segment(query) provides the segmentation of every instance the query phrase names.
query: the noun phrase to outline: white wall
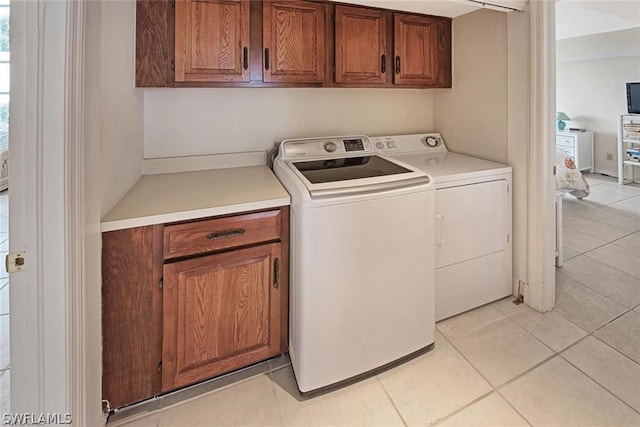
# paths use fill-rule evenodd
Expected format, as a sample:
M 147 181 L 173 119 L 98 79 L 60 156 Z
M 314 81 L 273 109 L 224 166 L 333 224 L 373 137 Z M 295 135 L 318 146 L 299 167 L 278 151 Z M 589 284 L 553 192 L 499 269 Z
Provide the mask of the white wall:
M 595 164 L 596 172 L 617 176 L 617 136 L 616 119 L 617 115 L 626 113 L 626 82 L 640 81 L 640 28 L 561 40 L 557 41 L 557 110 L 567 113 L 573 120 L 567 124 L 572 127 L 582 127 L 594 132 L 595 150 Z M 612 154 L 614 160 L 607 160 L 607 154 Z
M 321 136 L 357 133 L 371 135 L 423 132 L 433 130 L 433 92 L 429 90 L 420 90 L 300 88 L 234 88 L 184 89 L 147 89 L 144 94 L 145 110 L 144 118 L 145 158 L 152 158 L 237 152 L 266 151 L 273 143 L 287 138 Z
M 105 215 L 113 206 L 135 183 L 141 177 L 144 146 L 143 124 L 144 106 L 142 91 L 135 88 L 134 80 L 135 72 L 135 13 L 136 3 L 132 1 L 101 1 L 101 20 L 90 25 L 99 25 L 101 33 L 100 44 L 88 47 L 88 50 L 98 50 L 100 54 L 93 57 L 93 61 L 99 61 L 99 66 L 95 68 L 101 73 L 99 80 L 101 101 L 99 106 L 101 119 L 99 135 L 101 147 L 101 216 Z
M 434 119 L 435 129 L 442 133 L 449 148 L 454 151 L 490 160 L 506 163 L 507 159 L 507 14 L 490 10 L 484 9 L 453 19 L 453 89 L 438 91 L 434 99 Z
M 507 78 L 508 82 L 507 163 L 513 167 L 513 272 L 514 282 L 520 280 L 526 283 L 527 273 L 527 234 L 529 210 L 528 206 L 529 124 L 530 112 L 529 108 L 530 88 L 530 49 L 529 12 L 523 13 L 510 12 L 507 16 L 508 50 L 507 55 L 508 59 Z

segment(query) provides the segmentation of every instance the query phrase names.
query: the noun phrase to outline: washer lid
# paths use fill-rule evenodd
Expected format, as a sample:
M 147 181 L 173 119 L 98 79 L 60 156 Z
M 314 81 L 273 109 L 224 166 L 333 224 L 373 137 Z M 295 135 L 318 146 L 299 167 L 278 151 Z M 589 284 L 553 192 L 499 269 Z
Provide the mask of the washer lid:
M 393 162 L 376 155 L 365 156 L 323 159 L 292 162 L 292 165 L 312 184 L 319 184 L 340 181 L 352 180 L 408 173 L 412 171 Z
M 364 156 L 337 157 L 308 160 L 284 161 L 296 177 L 302 182 L 313 199 L 377 193 L 422 185 L 426 189 L 434 187 L 428 174 L 410 165 L 388 158 L 376 155 Z

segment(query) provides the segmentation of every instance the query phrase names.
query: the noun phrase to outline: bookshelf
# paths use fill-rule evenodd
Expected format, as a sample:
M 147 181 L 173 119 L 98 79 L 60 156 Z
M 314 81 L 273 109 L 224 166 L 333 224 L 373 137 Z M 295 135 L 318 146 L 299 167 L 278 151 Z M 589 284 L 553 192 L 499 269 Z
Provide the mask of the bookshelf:
M 617 128 L 618 128 L 618 184 L 623 185 L 635 181 L 636 167 L 640 167 L 640 114 L 624 114 L 619 116 Z M 626 151 L 630 149 L 638 149 L 638 154 L 635 161 Z

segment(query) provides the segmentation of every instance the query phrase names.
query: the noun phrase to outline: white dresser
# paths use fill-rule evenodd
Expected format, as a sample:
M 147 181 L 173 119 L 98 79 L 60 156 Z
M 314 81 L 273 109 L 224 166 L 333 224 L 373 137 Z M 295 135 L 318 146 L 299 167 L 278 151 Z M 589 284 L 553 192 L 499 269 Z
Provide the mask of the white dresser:
M 593 132 L 587 131 L 583 132 L 575 131 L 558 131 L 556 134 L 556 147 L 565 151 L 569 157 L 573 157 L 576 164 L 576 168 L 581 171 L 588 170 L 591 174 L 594 169 L 594 137 Z

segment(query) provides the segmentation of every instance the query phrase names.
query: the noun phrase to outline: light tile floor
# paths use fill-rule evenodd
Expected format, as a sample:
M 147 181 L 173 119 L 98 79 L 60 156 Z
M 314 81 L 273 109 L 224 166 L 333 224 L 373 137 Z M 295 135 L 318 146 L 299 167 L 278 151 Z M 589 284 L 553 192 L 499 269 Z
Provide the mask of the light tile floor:
M 435 350 L 374 377 L 320 397 L 304 400 L 298 396 L 291 368 L 285 356 L 256 366 L 236 375 L 234 382 L 227 377 L 115 413 L 110 420 L 109 425 L 144 426 L 212 426 L 216 425 L 331 426 L 391 426 L 395 425 L 492 426 L 587 426 L 640 426 L 640 271 L 640 185 L 618 187 L 614 179 L 590 174 L 591 196 L 581 201 L 568 195 L 564 197 L 565 235 L 565 265 L 557 270 L 556 310 L 542 314 L 522 305 L 515 306 L 508 298 L 438 323 Z

